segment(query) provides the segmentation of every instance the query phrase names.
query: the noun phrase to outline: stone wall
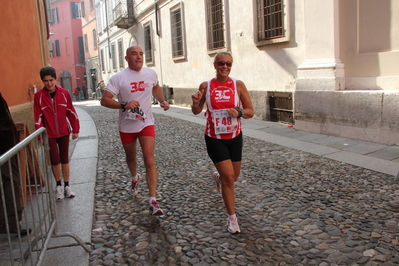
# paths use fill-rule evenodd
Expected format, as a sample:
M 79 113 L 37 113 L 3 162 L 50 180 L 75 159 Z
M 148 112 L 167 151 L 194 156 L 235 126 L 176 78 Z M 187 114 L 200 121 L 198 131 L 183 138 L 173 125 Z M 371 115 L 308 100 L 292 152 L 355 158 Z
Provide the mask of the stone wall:
M 392 145 L 399 145 L 399 92 L 391 91 L 296 91 L 295 94 L 294 110 L 295 114 L 295 129 L 334 136 L 361 140 Z

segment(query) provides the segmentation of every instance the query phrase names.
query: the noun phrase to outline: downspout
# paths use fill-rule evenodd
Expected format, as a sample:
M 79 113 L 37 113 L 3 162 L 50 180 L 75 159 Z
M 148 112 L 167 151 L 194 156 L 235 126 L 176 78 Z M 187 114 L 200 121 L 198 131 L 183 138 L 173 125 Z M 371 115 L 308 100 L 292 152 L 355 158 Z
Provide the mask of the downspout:
M 158 37 L 159 52 L 160 70 L 160 81 L 162 85 L 163 86 L 162 61 L 161 43 L 160 42 L 161 36 L 159 26 L 159 17 L 158 6 L 158 2 L 159 1 L 155 2 L 154 7 L 156 23 L 156 33 Z
M 105 6 L 105 16 L 106 20 L 107 32 L 107 36 L 108 48 L 109 58 L 112 59 L 111 56 L 111 52 L 109 33 L 109 29 L 108 16 L 108 12 L 107 14 L 108 7 L 107 0 L 104 0 Z

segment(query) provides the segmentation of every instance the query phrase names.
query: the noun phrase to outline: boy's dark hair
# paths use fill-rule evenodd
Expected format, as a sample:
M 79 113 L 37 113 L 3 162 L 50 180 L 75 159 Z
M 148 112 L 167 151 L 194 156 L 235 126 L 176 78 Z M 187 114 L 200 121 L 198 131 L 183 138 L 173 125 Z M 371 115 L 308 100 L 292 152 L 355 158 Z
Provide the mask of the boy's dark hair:
M 45 76 L 50 76 L 54 78 L 55 80 L 56 78 L 56 72 L 54 68 L 50 66 L 44 66 L 46 67 L 41 68 L 40 72 L 40 76 L 42 81 Z

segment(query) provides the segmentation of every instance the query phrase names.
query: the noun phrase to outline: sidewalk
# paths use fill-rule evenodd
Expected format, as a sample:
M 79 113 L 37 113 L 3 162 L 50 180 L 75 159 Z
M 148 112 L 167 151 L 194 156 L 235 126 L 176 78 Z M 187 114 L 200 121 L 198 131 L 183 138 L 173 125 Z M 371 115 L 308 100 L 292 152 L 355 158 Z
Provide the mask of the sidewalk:
M 62 201 L 56 202 L 56 216 L 57 222 L 56 233 L 69 232 L 74 234 L 81 238 L 84 243 L 91 243 L 91 234 L 93 219 L 93 209 L 95 197 L 95 187 L 97 171 L 98 149 L 97 129 L 94 122 L 88 114 L 80 108 L 76 108 L 81 124 L 81 130 L 78 140 L 72 140 L 70 144 L 70 154 L 71 188 L 77 195 L 73 198 L 66 198 Z M 58 238 L 51 238 L 49 247 L 72 246 L 67 248 L 57 248 L 47 250 L 42 265 L 71 266 L 69 265 L 80 266 L 89 265 L 89 254 L 70 237 L 62 237 Z
M 307 152 L 327 158 L 351 164 L 390 175 L 394 179 L 399 171 L 399 147 L 317 134 L 300 131 L 286 125 L 277 123 L 252 119 L 247 120 L 243 119 L 244 135 L 283 146 Z M 77 196 L 72 199 L 66 199 L 61 202 L 57 202 L 57 216 L 58 232 L 70 232 L 74 233 L 87 243 L 91 243 L 91 237 L 93 218 L 93 209 L 95 198 L 95 187 L 97 171 L 98 149 L 97 129 L 92 118 L 78 105 L 93 106 L 100 106 L 99 101 L 94 101 L 75 102 L 74 104 L 79 116 L 81 124 L 81 132 L 77 141 L 71 141 L 71 185 Z M 43 265 L 73 265 L 77 266 L 84 265 L 89 265 L 89 255 L 80 245 L 68 248 L 47 250 Z M 153 105 L 153 112 L 200 124 L 205 126 L 205 119 L 203 113 L 196 116 L 192 114 L 190 108 L 173 106 L 166 112 L 157 105 Z M 50 246 L 71 245 L 76 244 L 75 240 L 63 237 L 51 240 Z

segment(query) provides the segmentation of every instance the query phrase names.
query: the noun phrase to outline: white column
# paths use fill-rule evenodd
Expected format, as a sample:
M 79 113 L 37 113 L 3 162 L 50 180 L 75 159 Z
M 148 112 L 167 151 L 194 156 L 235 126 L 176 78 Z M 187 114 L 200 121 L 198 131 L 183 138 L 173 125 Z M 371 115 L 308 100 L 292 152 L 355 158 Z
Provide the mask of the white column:
M 298 68 L 298 74 L 296 90 L 306 91 L 325 90 L 345 90 L 344 75 L 344 66 L 340 59 L 339 34 L 339 0 L 304 0 L 304 7 L 305 47 L 305 60 Z

